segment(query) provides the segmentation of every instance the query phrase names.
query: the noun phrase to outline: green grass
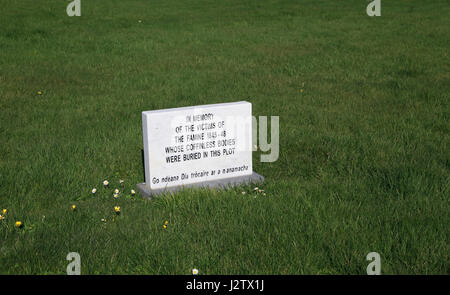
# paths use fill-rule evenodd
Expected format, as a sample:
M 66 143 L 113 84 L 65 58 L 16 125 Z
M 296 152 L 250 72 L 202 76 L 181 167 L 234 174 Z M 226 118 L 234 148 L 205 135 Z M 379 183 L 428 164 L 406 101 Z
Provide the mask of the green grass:
M 82 0 L 82 17 L 68 17 L 65 11 L 68 1 L 0 0 L 0 207 L 8 209 L 7 218 L 0 222 L 0 274 L 65 274 L 67 253 L 80 252 L 83 274 L 189 274 L 194 266 L 203 274 L 366 274 L 368 252 L 380 252 L 382 274 L 449 274 L 449 240 L 450 126 L 449 122 L 450 62 L 450 7 L 447 1 L 382 1 L 382 17 L 368 17 L 365 12 L 368 1 L 324 1 L 198 0 L 118 1 Z M 254 155 L 254 170 L 267 178 L 263 186 L 268 196 L 254 193 L 252 186 L 220 191 L 193 190 L 148 201 L 126 193 L 143 180 L 141 112 L 146 110 L 247 100 L 253 103 L 253 115 L 280 116 L 280 158 L 274 163 L 260 163 L 258 151 Z M 115 201 L 111 193 L 121 179 L 125 179 L 124 193 Z M 113 206 L 121 205 L 121 215 L 113 220 Z M 23 230 L 13 227 L 16 220 L 24 222 Z M 111 182 L 110 190 L 102 188 L 104 178 Z M 89 192 L 94 186 L 99 190 L 95 196 Z M 166 231 L 161 227 L 164 221 L 170 221 Z M 69 208 L 73 204 L 78 205 L 75 213 Z

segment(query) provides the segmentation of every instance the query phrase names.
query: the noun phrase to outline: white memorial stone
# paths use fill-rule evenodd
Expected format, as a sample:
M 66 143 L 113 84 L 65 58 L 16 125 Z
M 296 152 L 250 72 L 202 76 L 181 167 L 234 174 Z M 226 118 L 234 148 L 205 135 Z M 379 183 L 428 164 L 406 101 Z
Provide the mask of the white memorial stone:
M 248 182 L 263 182 L 263 177 L 253 172 L 252 167 L 252 116 L 251 103 L 242 101 L 236 102 L 148 111 L 142 112 L 144 155 L 145 182 L 136 186 L 145 197 L 168 191 L 174 191 L 184 187 L 198 186 L 203 187 L 212 187 L 232 185 Z

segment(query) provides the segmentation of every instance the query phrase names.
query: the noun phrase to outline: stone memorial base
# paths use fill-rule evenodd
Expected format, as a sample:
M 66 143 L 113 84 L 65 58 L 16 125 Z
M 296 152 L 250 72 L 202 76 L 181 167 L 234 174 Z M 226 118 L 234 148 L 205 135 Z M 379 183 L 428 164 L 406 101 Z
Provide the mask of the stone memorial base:
M 144 183 L 137 184 L 136 186 L 138 191 L 146 198 L 150 198 L 153 196 L 164 193 L 172 193 L 181 190 L 185 188 L 224 188 L 231 187 L 243 184 L 255 183 L 261 183 L 264 181 L 264 177 L 254 172 L 250 175 L 233 177 L 196 183 L 184 185 L 185 186 L 178 186 L 159 189 L 152 189 Z

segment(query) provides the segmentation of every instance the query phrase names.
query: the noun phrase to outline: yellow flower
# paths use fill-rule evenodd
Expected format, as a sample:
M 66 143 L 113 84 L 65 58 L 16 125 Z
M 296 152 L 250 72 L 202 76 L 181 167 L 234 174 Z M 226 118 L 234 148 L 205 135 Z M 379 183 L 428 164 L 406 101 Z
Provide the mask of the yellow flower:
M 22 222 L 20 221 L 16 221 L 15 226 L 19 228 L 22 227 Z
M 72 205 L 71 207 L 72 211 L 75 211 L 76 209 L 76 205 Z
M 120 206 L 115 206 L 114 209 L 116 213 L 119 213 L 120 211 Z
M 1 215 L 0 216 L 0 220 L 4 220 L 2 219 L 6 218 Z
M 7 209 L 3 209 L 2 212 L 5 216 L 7 213 Z
M 42 91 L 37 91 L 38 96 L 39 95 L 42 95 Z
M 163 229 L 166 229 L 167 227 L 167 225 L 163 225 Z
M 164 224 L 167 225 L 168 225 L 169 222 L 167 221 L 166 220 Z

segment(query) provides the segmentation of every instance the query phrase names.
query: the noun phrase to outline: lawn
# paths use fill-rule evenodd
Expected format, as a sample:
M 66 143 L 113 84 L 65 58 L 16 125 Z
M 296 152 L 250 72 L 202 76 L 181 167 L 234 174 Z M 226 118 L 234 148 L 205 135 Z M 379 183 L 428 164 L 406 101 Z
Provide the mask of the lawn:
M 450 7 L 448 1 L 382 1 L 381 17 L 368 17 L 365 11 L 369 1 L 281 0 L 195 0 L 119 1 L 81 0 L 81 17 L 68 17 L 66 11 L 67 1 L 0 0 L 0 208 L 9 210 L 0 222 L 0 274 L 66 274 L 68 252 L 80 253 L 82 274 L 190 274 L 194 267 L 202 274 L 366 274 L 368 252 L 380 253 L 382 274 L 449 274 L 450 100 Z M 252 103 L 254 116 L 280 116 L 280 155 L 276 162 L 260 162 L 260 151 L 254 152 L 253 169 L 265 177 L 265 196 L 249 185 L 226 190 L 189 190 L 148 200 L 129 192 L 143 179 L 141 111 L 244 100 Z M 112 198 L 115 187 L 122 191 L 117 199 Z M 121 206 L 121 215 L 114 214 L 114 206 Z M 101 184 L 107 179 L 111 183 L 107 189 Z M 19 219 L 24 227 L 14 227 Z

